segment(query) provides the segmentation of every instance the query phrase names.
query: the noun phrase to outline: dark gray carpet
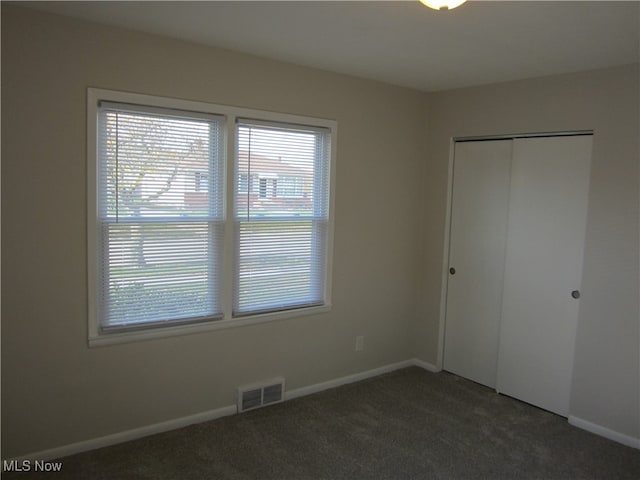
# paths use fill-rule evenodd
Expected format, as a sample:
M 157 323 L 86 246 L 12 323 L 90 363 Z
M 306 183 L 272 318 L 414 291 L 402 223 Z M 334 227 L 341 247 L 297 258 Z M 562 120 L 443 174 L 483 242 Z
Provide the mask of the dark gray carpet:
M 113 479 L 506 479 L 640 479 L 640 452 L 570 426 L 565 419 L 509 398 L 497 395 L 489 389 L 447 373 L 433 374 L 418 368 L 408 368 L 396 372 L 250 412 L 64 458 L 62 472 L 51 474 L 3 474 L 3 478 Z

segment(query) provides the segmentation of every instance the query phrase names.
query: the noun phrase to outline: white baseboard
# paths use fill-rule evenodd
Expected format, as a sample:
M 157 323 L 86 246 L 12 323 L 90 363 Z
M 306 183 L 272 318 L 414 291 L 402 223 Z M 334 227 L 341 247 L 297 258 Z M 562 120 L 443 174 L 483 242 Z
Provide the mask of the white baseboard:
M 288 400 L 311 394 L 320 392 L 328 389 L 374 377 L 400 369 L 415 365 L 412 360 L 408 360 L 366 371 L 311 385 L 291 390 L 285 393 L 285 400 Z
M 192 415 L 150 425 L 84 441 L 29 454 L 16 458 L 16 460 L 50 460 L 83 452 L 113 445 L 168 431 L 211 420 L 235 414 L 237 413 L 237 405 L 232 405 Z
M 203 422 L 212 420 L 237 413 L 237 405 L 232 405 L 196 414 L 125 431 L 29 454 L 14 458 L 16 460 L 50 460 L 121 443 Z M 433 365 L 418 359 L 411 359 L 370 370 L 299 388 L 285 392 L 285 400 L 296 398 L 380 375 L 411 366 L 417 366 L 432 372 L 438 372 L 437 368 Z
M 412 364 L 415 366 L 421 367 L 422 368 L 433 373 L 437 373 L 441 371 L 442 369 L 433 364 L 427 362 L 416 358 L 412 360 Z
M 640 449 L 640 439 L 626 435 L 587 421 L 574 416 L 569 416 L 568 419 L 569 424 L 582 429 L 606 438 L 633 448 Z

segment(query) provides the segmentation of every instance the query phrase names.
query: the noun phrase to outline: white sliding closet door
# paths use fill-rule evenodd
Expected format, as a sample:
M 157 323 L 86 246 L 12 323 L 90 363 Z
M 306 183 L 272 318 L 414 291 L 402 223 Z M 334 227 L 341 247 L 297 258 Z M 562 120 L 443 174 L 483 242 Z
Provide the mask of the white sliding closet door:
M 455 144 L 454 170 L 449 261 L 444 359 L 444 369 L 495 389 L 500 316 L 508 209 L 510 168 L 512 140 L 485 141 L 459 142 Z
M 507 240 L 501 319 L 497 387 L 498 391 L 564 416 L 568 416 L 575 338 L 578 315 L 579 297 L 586 223 L 592 136 L 563 136 L 557 137 L 515 139 L 513 145 Z

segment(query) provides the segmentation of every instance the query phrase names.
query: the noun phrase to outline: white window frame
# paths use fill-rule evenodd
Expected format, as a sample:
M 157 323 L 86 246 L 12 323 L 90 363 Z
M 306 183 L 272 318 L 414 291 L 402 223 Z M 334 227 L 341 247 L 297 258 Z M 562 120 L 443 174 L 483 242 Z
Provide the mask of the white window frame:
M 337 136 L 337 121 L 316 118 L 164 97 L 94 88 L 87 89 L 87 206 L 88 286 L 88 346 L 98 346 L 216 330 L 327 312 L 332 308 L 331 291 L 333 254 L 335 171 Z M 226 126 L 224 151 L 225 175 L 225 228 L 222 281 L 223 285 L 222 304 L 223 318 L 202 323 L 166 326 L 116 333 L 102 333 L 99 326 L 98 309 L 98 263 L 100 259 L 98 236 L 99 227 L 98 204 L 98 105 L 103 101 L 206 113 L 225 117 Z M 236 177 L 235 164 L 235 144 L 236 122 L 237 118 L 255 118 L 270 122 L 317 127 L 329 129 L 331 145 L 329 184 L 329 211 L 326 256 L 325 297 L 323 305 L 244 316 L 237 318 L 232 318 L 235 232 L 233 226 Z

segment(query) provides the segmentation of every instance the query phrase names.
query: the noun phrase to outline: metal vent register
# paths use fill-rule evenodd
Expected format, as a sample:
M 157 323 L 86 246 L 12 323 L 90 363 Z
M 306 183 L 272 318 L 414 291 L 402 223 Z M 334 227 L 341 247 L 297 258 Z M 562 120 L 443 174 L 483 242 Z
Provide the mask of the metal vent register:
M 242 412 L 258 408 L 283 401 L 285 381 L 284 378 L 277 378 L 266 382 L 238 388 L 238 412 Z

